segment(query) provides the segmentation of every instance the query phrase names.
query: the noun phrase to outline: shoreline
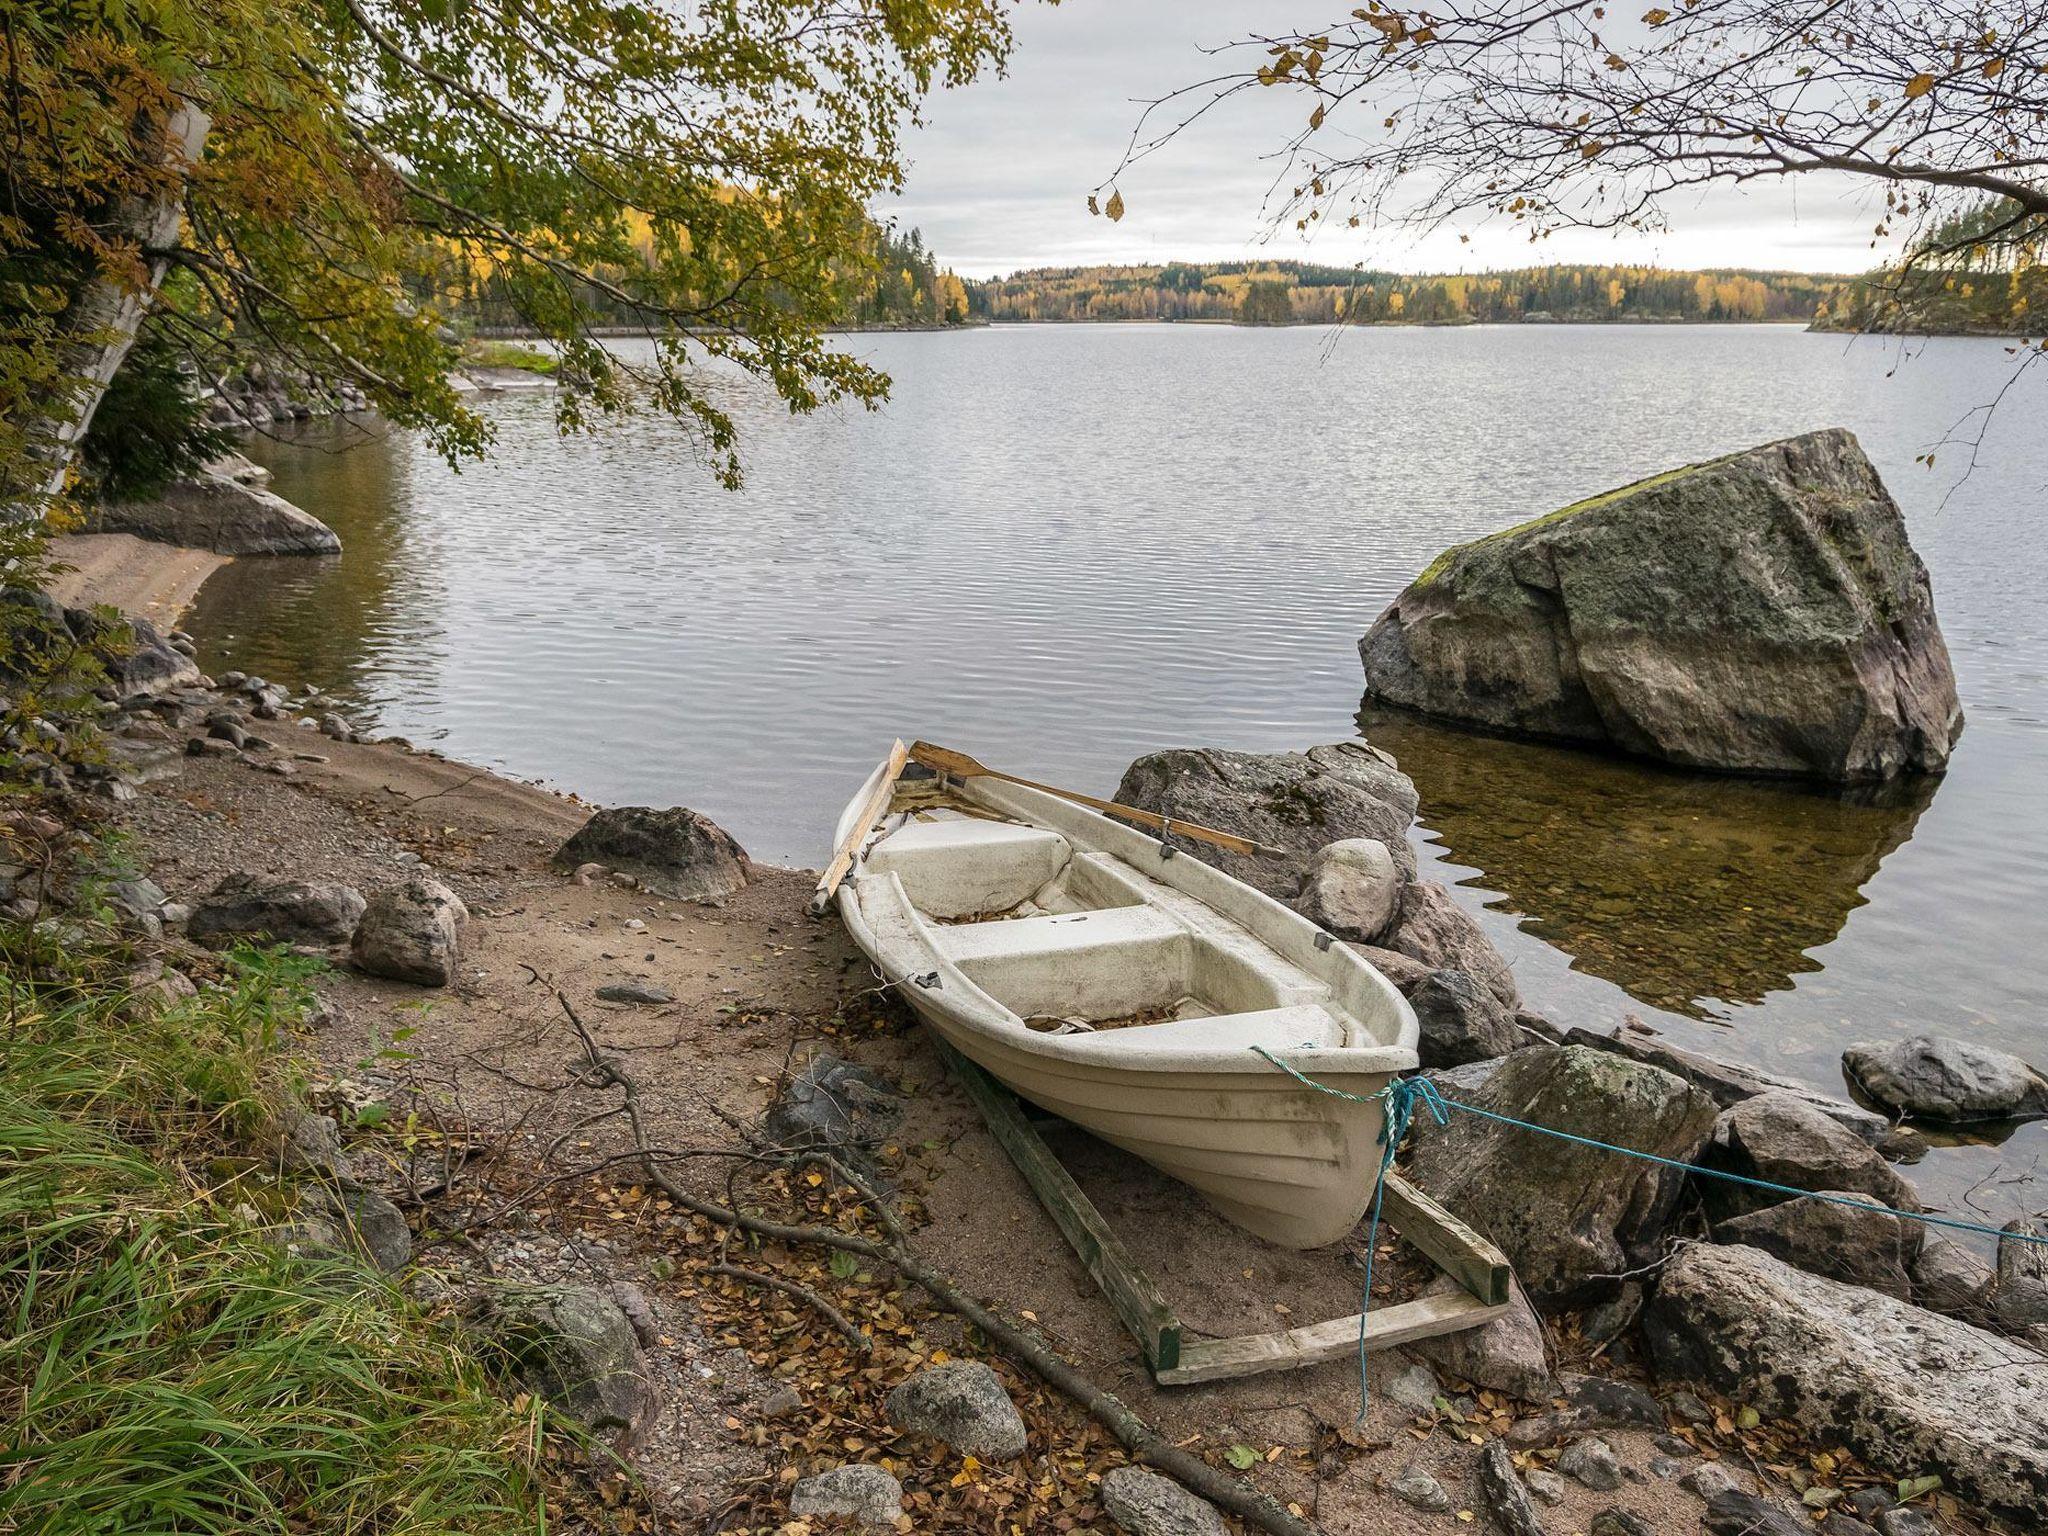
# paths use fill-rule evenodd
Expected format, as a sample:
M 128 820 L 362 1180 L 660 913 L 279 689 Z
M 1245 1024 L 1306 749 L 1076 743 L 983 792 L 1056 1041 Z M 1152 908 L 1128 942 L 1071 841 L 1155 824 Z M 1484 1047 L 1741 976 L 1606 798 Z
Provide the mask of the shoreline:
M 172 628 L 196 599 L 205 582 L 233 559 L 204 549 L 154 542 L 128 533 L 78 533 L 61 535 L 51 541 L 51 553 L 59 563 L 72 569 L 61 571 L 46 585 L 50 595 L 66 606 L 110 605 L 133 617 L 147 618 L 161 630 Z

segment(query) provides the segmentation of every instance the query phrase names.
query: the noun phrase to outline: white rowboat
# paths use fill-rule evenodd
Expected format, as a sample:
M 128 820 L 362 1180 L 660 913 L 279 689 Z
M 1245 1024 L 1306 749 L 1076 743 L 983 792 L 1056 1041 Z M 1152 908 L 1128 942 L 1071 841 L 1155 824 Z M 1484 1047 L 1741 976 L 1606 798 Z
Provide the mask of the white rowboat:
M 1380 1156 L 1381 1106 L 1320 1094 L 1254 1053 L 1255 1046 L 1320 1082 L 1364 1098 L 1416 1065 L 1417 1023 L 1405 1000 L 1375 968 L 1289 908 L 1209 865 L 1056 793 L 984 773 L 899 785 L 906 750 L 900 744 L 849 803 L 834 841 L 841 852 L 825 881 L 853 938 L 942 1039 L 1022 1097 L 1188 1183 L 1235 1223 L 1274 1243 L 1301 1249 L 1339 1240 L 1355 1227 L 1368 1205 Z

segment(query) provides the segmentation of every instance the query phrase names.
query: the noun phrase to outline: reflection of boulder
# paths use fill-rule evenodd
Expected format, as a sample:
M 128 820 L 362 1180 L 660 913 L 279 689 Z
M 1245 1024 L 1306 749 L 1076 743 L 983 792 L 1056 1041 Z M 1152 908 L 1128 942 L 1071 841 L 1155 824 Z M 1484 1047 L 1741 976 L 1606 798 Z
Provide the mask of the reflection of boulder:
M 1390 711 L 1365 717 L 1373 742 L 1395 755 L 1418 789 L 1424 819 L 1456 863 L 1477 867 L 1529 932 L 1572 955 L 1575 968 L 1608 980 L 1649 1006 L 1697 1015 L 1704 1000 L 1753 1003 L 1819 966 L 1805 952 L 1835 940 L 1881 861 L 1909 838 L 1938 781 L 1910 777 L 1877 794 L 1840 795 L 1786 783 L 1688 775 L 1569 749 L 1467 734 Z

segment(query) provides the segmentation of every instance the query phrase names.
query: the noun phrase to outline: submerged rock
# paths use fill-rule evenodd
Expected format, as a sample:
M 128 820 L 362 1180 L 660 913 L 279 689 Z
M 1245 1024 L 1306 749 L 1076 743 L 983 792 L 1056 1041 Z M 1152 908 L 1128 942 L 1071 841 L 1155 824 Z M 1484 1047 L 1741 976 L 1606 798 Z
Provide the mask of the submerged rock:
M 1693 1244 L 1682 1249 L 1665 1268 L 1645 1322 L 1659 1376 L 1703 1382 L 1770 1417 L 1786 1417 L 1894 1475 L 1939 1474 L 1946 1490 L 2028 1530 L 2048 1523 L 2048 1358 L 1988 1332 L 1867 1290 L 1805 1273 L 1754 1248 Z
M 1651 477 L 1446 552 L 1406 589 L 1360 643 L 1371 695 L 1383 702 L 1506 733 L 1598 744 L 1695 767 L 1852 781 L 1943 770 L 1963 719 L 1925 568 L 1909 544 L 1903 517 L 1851 433 L 1830 428 Z
M 1303 753 L 1253 753 L 1201 748 L 1170 749 L 1138 758 L 1125 772 L 1113 798 L 1120 803 L 1243 836 L 1283 851 L 1243 856 L 1170 833 L 1162 840 L 1282 900 L 1295 899 L 1318 853 L 1332 843 L 1365 837 L 1383 843 L 1405 878 L 1413 872 L 1413 855 L 1405 839 L 1418 807 L 1414 786 L 1386 755 L 1358 740 L 1314 747 Z
M 128 533 L 152 540 L 230 555 L 327 555 L 341 553 L 341 541 L 331 528 L 285 499 L 253 483 L 205 472 L 194 478 L 174 482 L 149 499 L 101 505 L 91 514 L 94 531 Z
M 1453 1110 L 1446 1126 L 1426 1125 L 1416 1138 L 1408 1170 L 1412 1181 L 1503 1249 L 1532 1299 L 1569 1305 L 1604 1299 L 1617 1285 L 1610 1277 L 1640 1267 L 1655 1256 L 1685 1177 L 1679 1171 Z M 1706 1095 L 1660 1069 L 1582 1047 L 1537 1045 L 1510 1054 L 1481 1089 L 1460 1097 L 1476 1107 L 1549 1128 L 1687 1163 L 1696 1158 L 1712 1130 L 1716 1108 Z
M 1950 1124 L 2048 1115 L 2048 1079 L 2019 1057 L 1991 1047 L 1948 1037 L 1920 1036 L 1897 1042 L 1852 1044 L 1843 1052 L 1843 1065 L 1853 1084 L 1872 1100 L 1900 1114 Z
M 685 808 L 616 807 L 599 810 L 561 846 L 554 859 L 557 865 L 574 871 L 591 862 L 634 876 L 643 890 L 676 899 L 703 899 L 734 894 L 746 884 L 747 854 L 731 836 L 702 815 Z

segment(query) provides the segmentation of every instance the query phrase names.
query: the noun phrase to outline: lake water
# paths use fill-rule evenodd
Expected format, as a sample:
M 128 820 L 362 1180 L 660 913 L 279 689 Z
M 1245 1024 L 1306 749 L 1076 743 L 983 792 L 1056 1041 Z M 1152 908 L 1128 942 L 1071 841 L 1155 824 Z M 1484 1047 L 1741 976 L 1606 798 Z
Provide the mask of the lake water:
M 1653 471 L 1822 425 L 1853 427 L 1898 497 L 1928 566 L 1970 720 L 1950 774 L 1881 805 L 1798 788 L 1685 775 L 1583 753 L 1488 740 L 1396 718 L 1364 722 L 1419 783 L 1425 859 L 1482 914 L 1535 1004 L 1562 1021 L 1606 1027 L 1632 1012 L 1680 1042 L 1751 1060 L 1837 1090 L 1843 1043 L 1933 1030 L 1984 1039 L 2048 1064 L 2048 434 L 2048 383 L 2034 376 L 2005 398 L 1972 474 L 1945 448 L 1933 474 L 1913 461 L 1998 388 L 2012 363 L 1996 341 L 1854 342 L 1781 328 L 1532 327 L 1356 331 L 1101 325 L 846 338 L 896 380 L 888 407 L 797 420 L 735 383 L 751 478 L 740 495 L 715 489 L 677 428 L 643 420 L 603 439 L 558 440 L 545 395 L 497 397 L 498 452 L 457 475 L 408 438 L 330 427 L 254 449 L 284 494 L 336 526 L 348 552 L 337 561 L 241 561 L 210 582 L 190 620 L 207 664 L 322 685 L 379 728 L 602 801 L 693 805 L 771 862 L 821 863 L 838 809 L 893 735 L 925 735 L 1024 774 L 1106 794 L 1134 755 L 1174 744 L 1296 749 L 1359 729 L 1358 636 L 1440 549 Z M 2025 1183 L 2048 1143 L 2038 1126 L 2004 1143 L 2004 1175 L 1969 1197 L 1998 1220 L 2048 1203 L 2048 1182 Z M 1930 1157 L 1921 1182 L 1954 1203 L 1994 1169 L 2000 1154 L 1975 1144 Z

